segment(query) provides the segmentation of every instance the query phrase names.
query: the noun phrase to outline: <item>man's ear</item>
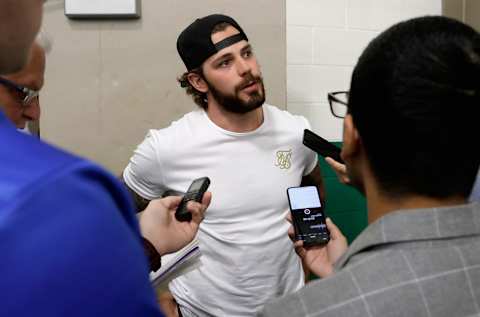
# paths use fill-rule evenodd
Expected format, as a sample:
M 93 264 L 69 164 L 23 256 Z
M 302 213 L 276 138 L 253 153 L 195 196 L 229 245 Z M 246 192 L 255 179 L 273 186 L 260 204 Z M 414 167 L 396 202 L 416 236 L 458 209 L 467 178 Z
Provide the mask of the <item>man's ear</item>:
M 203 93 L 207 93 L 208 91 L 208 86 L 206 82 L 203 77 L 199 74 L 194 72 L 190 72 L 187 76 L 187 79 L 192 86 L 198 91 Z
M 361 139 L 357 129 L 354 124 L 352 116 L 348 113 L 344 119 L 343 132 L 343 140 L 342 151 L 341 155 L 343 160 L 349 160 L 353 156 L 357 155 L 361 148 Z

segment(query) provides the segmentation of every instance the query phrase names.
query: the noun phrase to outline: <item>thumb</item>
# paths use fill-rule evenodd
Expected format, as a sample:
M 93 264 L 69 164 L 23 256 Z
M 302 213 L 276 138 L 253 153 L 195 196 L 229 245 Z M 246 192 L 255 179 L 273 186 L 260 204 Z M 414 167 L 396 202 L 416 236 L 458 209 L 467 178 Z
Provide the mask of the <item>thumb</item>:
M 205 216 L 205 213 L 207 209 L 210 204 L 212 197 L 212 196 L 211 192 L 205 192 L 203 195 L 201 203 L 193 202 L 194 201 L 187 203 L 189 204 L 187 208 L 192 214 L 192 218 L 191 225 L 198 226 L 203 220 Z
M 180 204 L 182 197 L 178 196 L 169 196 L 159 199 L 163 205 L 166 209 L 171 210 L 175 209 Z
M 291 212 L 288 212 L 286 216 L 286 220 L 291 224 L 292 224 L 292 220 L 293 222 Z
M 326 220 L 327 227 L 330 232 L 330 237 L 334 240 L 342 238 L 345 238 L 340 230 L 333 222 L 328 216 Z

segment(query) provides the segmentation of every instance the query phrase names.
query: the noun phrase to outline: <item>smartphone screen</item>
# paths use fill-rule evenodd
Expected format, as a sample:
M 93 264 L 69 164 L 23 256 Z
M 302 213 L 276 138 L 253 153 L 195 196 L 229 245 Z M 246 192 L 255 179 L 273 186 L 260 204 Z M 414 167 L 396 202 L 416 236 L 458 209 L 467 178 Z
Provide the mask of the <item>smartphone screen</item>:
M 317 187 L 313 186 L 307 186 L 303 187 L 294 187 L 288 188 L 287 192 L 295 231 L 295 240 L 303 240 L 305 246 L 325 244 L 329 241 L 329 233 L 326 225 L 324 212 L 318 192 Z

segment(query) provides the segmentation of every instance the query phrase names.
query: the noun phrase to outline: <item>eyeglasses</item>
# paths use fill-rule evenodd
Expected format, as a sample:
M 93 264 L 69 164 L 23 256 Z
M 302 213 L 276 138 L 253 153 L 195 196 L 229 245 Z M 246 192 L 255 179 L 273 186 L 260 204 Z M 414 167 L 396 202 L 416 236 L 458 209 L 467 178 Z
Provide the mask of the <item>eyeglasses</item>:
M 328 99 L 330 107 L 330 109 L 333 115 L 334 116 L 338 118 L 345 118 L 346 115 L 348 111 L 348 106 L 349 92 L 347 91 L 336 91 L 338 92 L 334 92 L 328 93 Z
M 19 94 L 20 96 L 21 102 L 24 107 L 28 107 L 35 99 L 38 99 L 39 94 L 39 90 L 33 90 L 24 86 L 15 84 L 15 83 L 11 81 L 4 78 L 0 77 L 0 84 L 4 85 L 4 86 L 13 90 Z

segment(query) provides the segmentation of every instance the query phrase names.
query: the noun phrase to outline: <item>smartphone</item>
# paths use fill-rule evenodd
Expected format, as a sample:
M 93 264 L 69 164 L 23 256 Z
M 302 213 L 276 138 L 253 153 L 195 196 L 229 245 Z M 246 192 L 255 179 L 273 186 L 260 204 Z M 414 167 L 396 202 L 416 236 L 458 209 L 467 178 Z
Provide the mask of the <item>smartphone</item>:
M 304 240 L 304 246 L 324 245 L 330 240 L 330 235 L 326 225 L 326 219 L 318 191 L 316 186 L 305 186 L 303 187 L 291 187 L 287 189 L 287 194 L 289 202 L 295 234 L 295 240 Z
M 340 155 L 341 149 L 313 132 L 312 130 L 304 129 L 303 144 L 319 154 L 324 157 L 330 157 L 336 161 L 340 163 L 344 164 L 344 161 L 342 160 Z
M 191 221 L 192 217 L 191 213 L 187 209 L 187 203 L 192 200 L 197 202 L 201 202 L 204 194 L 208 188 L 210 184 L 210 179 L 207 177 L 204 177 L 193 180 L 187 191 L 183 197 L 175 213 L 175 216 L 178 221 Z

